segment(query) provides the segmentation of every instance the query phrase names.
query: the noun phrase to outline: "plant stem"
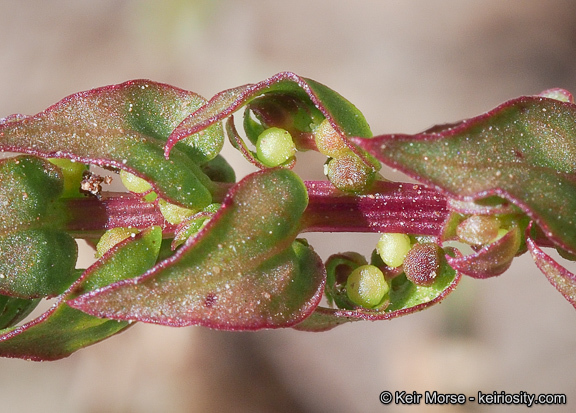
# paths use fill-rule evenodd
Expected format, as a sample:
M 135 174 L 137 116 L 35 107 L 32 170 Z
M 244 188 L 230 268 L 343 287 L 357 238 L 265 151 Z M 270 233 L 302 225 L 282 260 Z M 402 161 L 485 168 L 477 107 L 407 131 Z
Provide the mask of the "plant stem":
M 99 238 L 104 231 L 117 227 L 129 227 L 142 229 L 154 226 L 161 226 L 165 235 L 173 234 L 175 227 L 165 220 L 156 203 L 146 202 L 139 196 L 130 193 L 114 192 L 104 192 L 100 200 L 96 197 L 74 198 L 65 201 L 68 214 L 66 229 L 77 238 Z
M 380 181 L 375 184 L 369 194 L 353 195 L 341 192 L 328 182 L 306 182 L 309 195 L 309 204 L 303 218 L 303 231 L 310 232 L 394 232 L 437 236 L 441 234 L 444 223 L 448 216 L 447 203 L 446 198 L 438 192 L 424 186 L 415 184 Z
M 436 236 L 440 234 L 448 214 L 446 198 L 437 192 L 424 186 L 404 183 L 382 182 L 376 183 L 371 193 L 359 195 L 343 193 L 326 181 L 307 181 L 306 186 L 309 193 L 309 203 L 302 220 L 302 232 L 398 232 Z M 145 228 L 156 225 L 162 226 L 165 236 L 169 237 L 175 231 L 175 226 L 167 223 L 156 204 L 145 202 L 138 196 L 126 193 L 104 193 L 101 200 L 94 197 L 67 200 L 68 219 L 67 230 L 79 238 L 98 238 L 105 230 L 117 227 Z

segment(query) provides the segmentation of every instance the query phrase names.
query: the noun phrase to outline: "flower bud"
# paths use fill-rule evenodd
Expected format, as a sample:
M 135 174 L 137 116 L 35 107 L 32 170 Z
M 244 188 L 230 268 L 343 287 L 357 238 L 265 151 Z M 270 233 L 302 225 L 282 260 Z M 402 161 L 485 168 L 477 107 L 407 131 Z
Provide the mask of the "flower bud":
M 380 238 L 377 245 L 377 251 L 385 264 L 390 267 L 395 268 L 400 267 L 403 263 L 405 258 L 411 247 L 411 242 L 408 235 L 399 233 L 383 233 Z
M 350 192 L 361 192 L 370 186 L 373 182 L 375 178 L 375 173 L 370 167 L 363 163 L 359 157 L 352 153 L 336 158 L 330 158 L 324 167 L 324 171 L 329 180 L 334 186 L 343 191 Z
M 372 265 L 364 265 L 355 269 L 348 278 L 346 285 L 346 291 L 349 299 L 355 304 L 367 308 L 373 308 L 379 306 L 390 289 L 381 270 Z
M 500 225 L 499 221 L 494 216 L 480 215 L 473 215 L 468 218 L 459 224 L 456 230 L 458 237 L 463 241 L 471 245 L 481 245 L 488 244 L 494 241 L 498 236 Z
M 256 143 L 257 155 L 258 159 L 265 165 L 271 167 L 278 166 L 286 162 L 296 154 L 296 148 L 291 135 L 287 130 L 274 127 L 265 130 L 259 135 Z
M 416 285 L 429 286 L 435 282 L 440 266 L 440 248 L 437 244 L 431 243 L 424 243 L 420 244 L 415 244 L 406 255 L 403 266 L 406 277 Z

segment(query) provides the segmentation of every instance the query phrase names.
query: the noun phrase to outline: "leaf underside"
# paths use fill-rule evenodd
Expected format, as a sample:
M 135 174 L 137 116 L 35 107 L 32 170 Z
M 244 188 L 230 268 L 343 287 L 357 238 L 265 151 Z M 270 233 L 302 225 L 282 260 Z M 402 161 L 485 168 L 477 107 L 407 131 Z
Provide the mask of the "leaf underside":
M 576 253 L 576 138 L 576 105 L 542 97 L 523 97 L 508 102 L 485 114 L 453 125 L 433 128 L 429 131 L 415 135 L 382 135 L 369 140 L 363 139 L 354 139 L 355 143 L 369 152 L 381 161 L 408 174 L 412 177 L 437 188 L 452 198 L 465 201 L 477 200 L 494 196 L 505 198 L 519 207 L 544 230 L 547 237 L 566 250 Z
M 540 248 L 532 238 L 528 234 L 526 242 L 528 249 L 534 261 L 538 267 L 545 275 L 549 281 L 565 298 L 572 306 L 576 308 L 576 275 L 569 271 L 557 262 Z M 529 234 L 529 228 L 526 233 Z

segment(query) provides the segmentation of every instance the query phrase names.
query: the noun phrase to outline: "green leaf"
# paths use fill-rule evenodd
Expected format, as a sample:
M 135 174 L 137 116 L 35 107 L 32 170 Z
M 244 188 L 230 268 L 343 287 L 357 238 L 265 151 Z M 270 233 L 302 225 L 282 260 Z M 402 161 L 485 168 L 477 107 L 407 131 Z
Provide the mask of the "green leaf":
M 82 276 L 66 293 L 59 297 L 53 307 L 39 317 L 19 327 L 10 328 L 0 331 L 0 356 L 22 358 L 34 360 L 53 360 L 66 357 L 77 350 L 105 339 L 129 327 L 131 323 L 108 320 L 91 316 L 68 306 L 65 302 L 81 293 L 120 280 L 138 276 L 154 265 L 160 248 L 162 234 L 160 227 L 155 227 L 119 244 L 106 253 L 102 258 L 84 272 Z
M 56 227 L 63 222 L 63 217 L 58 217 L 55 213 L 56 201 L 61 194 L 63 189 L 62 175 L 59 169 L 46 160 L 30 156 L 21 156 L 13 158 L 0 159 L 0 214 L 2 218 L 0 225 L 0 235 L 11 233 L 20 228 L 43 227 L 49 226 Z
M 310 89 L 312 93 L 312 99 L 325 114 L 326 118 L 333 120 L 344 133 L 347 136 L 363 137 L 368 138 L 372 136 L 371 130 L 362 113 L 352 104 L 336 92 L 322 84 L 310 79 L 305 79 L 306 84 Z M 303 86 L 304 90 L 307 87 Z
M 234 170 L 232 167 L 222 155 L 218 155 L 213 159 L 208 162 L 204 163 L 201 167 L 203 172 L 214 182 L 233 183 L 236 181 L 236 175 Z
M 454 290 L 462 276 L 449 266 L 444 258 L 442 258 L 439 272 L 433 284 L 429 286 L 416 285 L 408 280 L 404 274 L 397 276 L 391 280 L 391 288 L 389 294 L 389 305 L 383 310 L 372 310 L 357 308 L 352 310 L 318 307 L 310 317 L 293 327 L 303 331 L 326 331 L 344 323 L 362 320 L 383 320 L 390 319 L 420 311 L 443 300 L 448 294 Z
M 540 97 L 523 97 L 506 103 L 486 114 L 453 125 L 437 127 L 418 135 L 387 135 L 376 137 L 370 140 L 356 139 L 357 144 L 383 162 L 406 173 L 412 177 L 440 189 L 453 198 L 464 201 L 479 200 L 493 196 L 505 198 L 519 207 L 542 228 L 548 237 L 559 246 L 576 253 L 576 104 Z
M 307 204 L 307 193 L 303 182 L 292 171 L 275 168 L 261 171 L 248 176 L 232 189 L 218 212 L 196 236 L 191 238 L 173 255 L 137 279 L 119 282 L 79 297 L 70 302 L 72 306 L 93 315 L 122 320 L 130 319 L 175 326 L 198 325 L 231 330 L 247 330 L 290 326 L 308 316 L 318 304 L 323 286 L 325 274 L 321 261 L 310 248 L 294 239 L 299 230 L 300 218 Z
M 166 150 L 167 154 L 177 142 L 186 137 L 199 132 L 228 117 L 238 110 L 263 94 L 282 95 L 286 98 L 296 99 L 309 106 L 312 114 L 318 109 L 324 117 L 330 120 L 333 127 L 344 136 L 357 136 L 368 137 L 372 136 L 369 126 L 361 112 L 351 103 L 335 91 L 315 81 L 301 77 L 289 72 L 283 72 L 257 84 L 250 84 L 227 90 L 216 95 L 204 106 L 184 120 L 174 131 L 168 140 Z M 254 133 L 255 129 L 254 125 L 249 125 L 250 135 Z M 283 125 L 272 125 L 281 127 Z
M 77 257 L 77 245 L 72 237 L 62 231 L 46 229 L 29 229 L 6 235 L 0 236 L 0 293 L 21 298 L 31 298 L 55 296 L 61 293 L 72 284 L 75 279 L 74 270 Z
M 2 219 L 0 226 L 0 294 L 29 299 L 33 298 L 58 295 L 71 285 L 75 278 L 73 272 L 77 256 L 77 246 L 73 238 L 61 229 L 65 221 L 65 212 L 57 200 L 63 191 L 62 175 L 59 169 L 46 160 L 29 156 L 4 159 L 0 161 L 0 212 Z
M 0 329 L 12 326 L 18 323 L 31 313 L 41 300 L 39 299 L 24 299 L 6 296 L 0 296 Z
M 54 158 L 67 158 L 87 163 L 123 169 L 149 181 L 159 193 L 172 202 L 187 206 L 206 207 L 211 201 L 211 182 L 202 172 L 198 165 L 215 157 L 223 144 L 223 133 L 221 125 L 216 124 L 200 133 L 189 137 L 174 150 L 168 161 L 163 156 L 163 146 L 169 134 L 180 122 L 204 103 L 204 99 L 193 93 L 166 85 L 143 80 L 137 80 L 96 89 L 71 95 L 39 114 L 21 119 L 11 118 L 0 125 L 0 150 L 27 153 Z

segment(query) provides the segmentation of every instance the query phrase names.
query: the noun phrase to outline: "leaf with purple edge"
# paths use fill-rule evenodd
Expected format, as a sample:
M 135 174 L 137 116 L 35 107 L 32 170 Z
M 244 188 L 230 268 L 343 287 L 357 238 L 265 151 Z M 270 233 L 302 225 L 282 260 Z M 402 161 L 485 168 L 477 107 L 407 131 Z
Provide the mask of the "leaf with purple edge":
M 98 342 L 120 332 L 130 326 L 130 322 L 122 322 L 93 317 L 68 306 L 65 302 L 83 292 L 98 288 L 122 279 L 138 276 L 154 265 L 161 243 L 161 229 L 157 227 L 138 234 L 135 238 L 126 240 L 112 248 L 98 261 L 84 272 L 80 279 L 65 293 L 58 300 L 49 310 L 37 318 L 21 326 L 0 330 L 0 356 L 37 360 L 54 360 L 66 357 L 79 349 Z
M 319 110 L 325 118 L 329 119 L 334 129 L 344 136 L 354 136 L 371 137 L 372 133 L 362 113 L 352 104 L 335 91 L 315 81 L 301 77 L 289 72 L 283 72 L 256 84 L 249 84 L 224 91 L 214 96 L 209 102 L 187 118 L 177 127 L 169 138 L 166 147 L 166 154 L 170 153 L 173 146 L 181 140 L 227 118 L 242 107 L 264 94 L 278 94 L 297 99 L 305 104 L 310 106 L 312 111 Z M 351 149 L 356 150 L 351 145 Z
M 250 101 L 244 114 L 243 126 L 247 137 L 252 144 L 256 145 L 258 137 L 266 128 L 277 127 L 288 131 L 293 138 L 298 149 L 301 150 L 311 149 L 307 138 L 322 121 L 325 118 L 321 111 L 308 100 L 302 100 L 301 98 L 284 93 L 269 93 L 256 98 Z
M 300 228 L 300 219 L 307 203 L 306 188 L 298 176 L 285 168 L 266 169 L 249 175 L 232 188 L 218 212 L 196 236 L 191 238 L 171 257 L 161 262 L 141 277 L 116 283 L 76 298 L 70 302 L 71 306 L 93 315 L 121 320 L 136 320 L 174 326 L 200 325 L 227 330 L 248 330 L 289 326 L 308 316 L 318 304 L 325 279 L 325 273 L 321 261 L 310 248 L 294 239 Z
M 518 227 L 513 227 L 501 238 L 491 244 L 484 246 L 478 251 L 466 256 L 455 258 L 447 256 L 448 263 L 456 270 L 471 277 L 483 279 L 499 275 L 505 272 L 510 266 L 514 257 L 517 255 L 522 242 L 521 232 Z
M 383 310 L 370 310 L 358 308 L 352 310 L 318 307 L 310 317 L 292 328 L 304 331 L 326 331 L 344 323 L 362 320 L 370 320 L 370 321 L 391 319 L 412 313 L 420 311 L 443 300 L 448 294 L 454 290 L 461 279 L 461 275 L 449 266 L 444 258 L 442 258 L 438 274 L 433 284 L 429 286 L 418 286 L 408 280 L 404 274 L 395 277 L 390 282 L 389 305 Z
M 552 285 L 576 308 L 576 276 L 558 263 L 551 257 L 543 251 L 529 235 L 530 228 L 528 228 L 526 241 L 528 249 L 534 261 L 543 274 L 544 274 Z
M 576 104 L 540 97 L 522 97 L 508 102 L 485 114 L 450 126 L 439 127 L 417 135 L 383 135 L 369 140 L 353 139 L 356 143 L 381 161 L 406 173 L 412 177 L 439 189 L 453 198 L 466 201 L 480 200 L 495 196 L 505 198 L 519 207 L 543 229 L 548 237 L 559 246 L 576 253 L 576 157 Z
M 256 152 L 250 150 L 237 131 L 234 123 L 234 119 L 232 115 L 225 123 L 226 130 L 229 140 L 233 147 L 241 153 L 244 158 L 255 166 L 260 169 L 263 169 L 267 167 L 258 159 Z
M 206 102 L 199 95 L 167 85 L 143 80 L 136 80 L 121 84 L 104 87 L 71 95 L 37 115 L 21 118 L 15 118 L 0 124 L 0 150 L 27 153 L 44 157 L 73 159 L 85 163 L 121 168 L 149 181 L 158 192 L 174 203 L 189 206 L 206 207 L 211 201 L 211 182 L 203 173 L 198 165 L 215 157 L 223 144 L 223 133 L 221 125 L 216 124 L 198 134 L 189 137 L 175 149 L 167 162 L 163 155 L 163 146 L 169 134 L 182 120 Z

